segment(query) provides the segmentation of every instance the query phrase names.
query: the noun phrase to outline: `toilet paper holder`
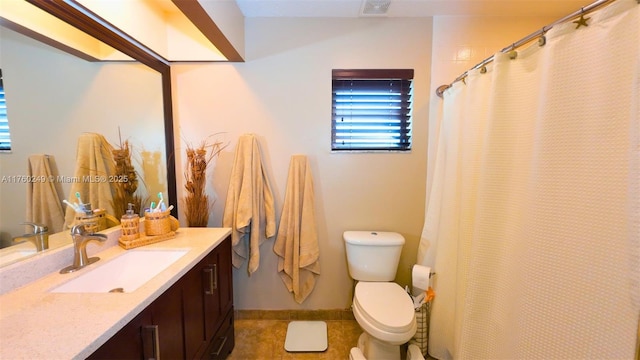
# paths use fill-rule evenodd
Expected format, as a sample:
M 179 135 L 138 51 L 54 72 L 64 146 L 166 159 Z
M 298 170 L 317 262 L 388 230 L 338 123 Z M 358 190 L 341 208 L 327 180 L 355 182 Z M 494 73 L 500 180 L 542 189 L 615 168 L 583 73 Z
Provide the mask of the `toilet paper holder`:
M 436 275 L 436 272 L 431 271 L 429 274 L 429 278 L 431 278 Z M 409 266 L 409 271 L 411 271 L 413 267 L 413 265 Z

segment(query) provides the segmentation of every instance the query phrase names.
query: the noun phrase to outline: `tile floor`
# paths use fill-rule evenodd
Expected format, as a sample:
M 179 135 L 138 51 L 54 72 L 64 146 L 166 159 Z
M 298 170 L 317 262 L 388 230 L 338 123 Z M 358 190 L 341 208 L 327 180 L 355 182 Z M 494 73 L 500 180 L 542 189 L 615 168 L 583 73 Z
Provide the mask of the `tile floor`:
M 350 309 L 332 310 L 236 310 L 234 316 L 235 345 L 234 349 L 227 359 L 232 360 L 281 360 L 298 359 L 302 360 L 309 359 L 348 360 L 350 349 L 356 345 L 362 330 L 354 318 Z M 284 348 L 288 323 L 295 320 L 321 320 L 327 323 L 328 348 L 325 352 L 313 353 L 289 353 Z M 402 347 L 401 352 L 402 360 L 405 360 L 406 347 Z M 428 356 L 426 360 L 437 360 Z
M 326 320 L 328 336 L 328 348 L 325 352 L 317 353 L 290 353 L 283 349 L 289 320 L 247 319 L 235 319 L 235 346 L 233 351 L 227 359 L 232 360 L 254 360 L 263 359 L 267 360 L 304 359 L 348 359 L 350 350 L 356 343 L 362 331 L 355 320 Z

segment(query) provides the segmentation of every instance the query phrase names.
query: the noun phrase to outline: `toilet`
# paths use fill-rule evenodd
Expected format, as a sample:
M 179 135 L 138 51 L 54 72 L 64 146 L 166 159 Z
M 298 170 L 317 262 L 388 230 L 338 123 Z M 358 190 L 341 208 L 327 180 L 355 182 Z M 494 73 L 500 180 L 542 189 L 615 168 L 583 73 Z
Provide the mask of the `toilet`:
M 400 359 L 400 345 L 408 342 L 416 332 L 417 327 L 412 299 L 402 287 L 393 282 L 395 277 L 401 253 L 405 240 L 400 234 L 393 232 L 361 231 L 347 231 L 342 235 L 345 243 L 349 273 L 352 278 L 357 281 L 355 288 L 352 306 L 354 317 L 364 332 L 360 337 L 356 348 L 351 349 L 350 359 L 362 359 L 375 360 L 379 359 L 392 360 Z M 423 359 L 422 354 L 413 350 L 408 352 L 407 359 L 412 360 Z

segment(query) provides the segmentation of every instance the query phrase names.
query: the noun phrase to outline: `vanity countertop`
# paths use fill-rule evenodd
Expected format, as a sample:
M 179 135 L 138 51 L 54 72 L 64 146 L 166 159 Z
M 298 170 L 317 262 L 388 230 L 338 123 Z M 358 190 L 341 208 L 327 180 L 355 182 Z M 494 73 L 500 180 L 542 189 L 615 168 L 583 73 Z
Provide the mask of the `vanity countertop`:
M 50 290 L 84 273 L 84 270 L 99 266 L 109 260 L 128 251 L 116 245 L 108 248 L 97 254 L 101 260 L 80 271 L 68 274 L 51 273 L 29 284 L 0 296 L 0 359 L 77 359 L 86 358 L 116 333 L 196 264 L 230 234 L 230 228 L 180 228 L 175 238 L 135 249 L 189 249 L 189 251 L 166 269 L 131 293 L 49 293 Z

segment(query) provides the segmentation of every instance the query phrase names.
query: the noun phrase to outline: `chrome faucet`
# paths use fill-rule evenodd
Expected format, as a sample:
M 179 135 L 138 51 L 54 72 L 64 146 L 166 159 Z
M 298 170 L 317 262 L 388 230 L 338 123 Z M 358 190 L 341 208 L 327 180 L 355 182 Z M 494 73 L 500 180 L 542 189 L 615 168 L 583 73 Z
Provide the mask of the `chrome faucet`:
M 44 225 L 31 222 L 25 222 L 20 225 L 27 225 L 33 227 L 33 233 L 29 233 L 13 238 L 13 241 L 20 243 L 28 241 L 33 242 L 38 252 L 49 249 L 48 236 L 48 227 Z
M 96 240 L 102 242 L 106 241 L 107 236 L 103 234 L 93 233 L 87 232 L 84 224 L 73 225 L 71 232 L 74 245 L 74 255 L 73 264 L 62 269 L 60 273 L 64 274 L 79 270 L 99 260 L 99 257 L 94 257 L 88 258 L 86 250 L 87 243 L 92 240 Z

